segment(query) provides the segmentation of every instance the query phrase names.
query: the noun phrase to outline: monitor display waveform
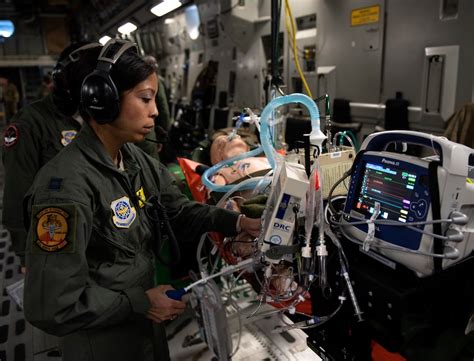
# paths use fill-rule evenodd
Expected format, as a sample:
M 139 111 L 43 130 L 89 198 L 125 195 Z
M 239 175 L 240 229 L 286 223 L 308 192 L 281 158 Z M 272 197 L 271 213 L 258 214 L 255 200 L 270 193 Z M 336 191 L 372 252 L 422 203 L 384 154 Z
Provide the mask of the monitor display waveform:
M 418 175 L 381 164 L 373 163 L 367 163 L 364 172 L 356 205 L 356 209 L 360 212 L 367 215 L 373 214 L 375 202 L 380 202 L 380 213 L 379 218 L 403 222 L 407 222 L 407 217 L 409 212 L 413 192 Z

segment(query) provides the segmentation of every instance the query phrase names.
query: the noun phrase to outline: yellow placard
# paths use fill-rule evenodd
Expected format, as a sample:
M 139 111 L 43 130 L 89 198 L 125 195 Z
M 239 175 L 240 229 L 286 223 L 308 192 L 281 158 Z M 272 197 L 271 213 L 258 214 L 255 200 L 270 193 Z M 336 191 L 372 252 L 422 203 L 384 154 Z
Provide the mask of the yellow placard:
M 351 15 L 351 26 L 357 26 L 362 25 L 379 22 L 380 16 L 380 6 L 378 5 L 362 8 L 352 10 Z

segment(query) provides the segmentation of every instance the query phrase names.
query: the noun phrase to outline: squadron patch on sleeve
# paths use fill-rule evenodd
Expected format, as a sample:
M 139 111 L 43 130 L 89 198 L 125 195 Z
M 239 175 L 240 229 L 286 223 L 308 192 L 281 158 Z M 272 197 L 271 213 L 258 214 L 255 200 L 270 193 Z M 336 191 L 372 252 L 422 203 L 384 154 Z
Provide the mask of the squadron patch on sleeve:
M 11 147 L 15 145 L 19 139 L 19 131 L 15 124 L 10 124 L 4 131 L 4 147 L 7 148 Z
M 73 205 L 65 205 L 60 207 L 53 207 L 37 205 L 33 207 L 34 220 L 36 223 L 36 235 L 33 246 L 32 253 L 41 253 L 41 251 L 61 253 L 72 253 L 74 250 L 74 244 L 73 240 L 75 236 L 76 211 Z
M 61 141 L 62 145 L 65 146 L 69 145 L 76 136 L 77 135 L 77 131 L 75 130 L 66 130 L 61 132 L 62 136 Z
M 129 197 L 125 196 L 111 202 L 111 208 L 114 214 L 112 218 L 115 226 L 119 228 L 129 228 L 134 221 L 136 217 L 136 212 L 135 207 L 131 206 Z

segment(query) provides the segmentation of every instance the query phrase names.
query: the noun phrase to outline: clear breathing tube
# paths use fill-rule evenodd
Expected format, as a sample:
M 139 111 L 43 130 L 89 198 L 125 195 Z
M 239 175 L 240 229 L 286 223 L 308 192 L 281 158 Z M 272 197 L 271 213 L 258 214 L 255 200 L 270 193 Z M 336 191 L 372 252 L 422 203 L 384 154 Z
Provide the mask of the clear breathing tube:
M 242 113 L 238 116 L 237 121 L 235 127 L 233 128 L 231 133 L 228 137 L 229 140 L 231 140 L 237 136 L 237 132 L 238 130 L 241 126 L 244 121 L 244 114 Z
M 205 186 L 212 191 L 226 192 L 230 190 L 233 186 L 225 185 L 216 185 L 210 179 L 217 171 L 223 167 L 231 164 L 236 161 L 259 154 L 263 148 L 263 150 L 273 170 L 275 170 L 276 166 L 276 152 L 272 142 L 270 125 L 268 120 L 273 113 L 275 109 L 281 106 L 292 103 L 299 103 L 305 105 L 310 114 L 312 129 L 310 136 L 310 143 L 317 145 L 321 149 L 322 142 L 327 138 L 320 130 L 320 117 L 318 108 L 313 100 L 309 97 L 303 94 L 295 93 L 294 94 L 282 96 L 274 99 L 263 109 L 260 120 L 260 124 L 261 146 L 251 151 L 221 162 L 217 164 L 205 171 L 202 177 L 202 181 Z M 241 190 L 248 189 L 252 189 L 256 186 L 256 181 L 247 183 L 246 188 L 241 188 Z M 254 119 L 253 114 L 249 116 Z

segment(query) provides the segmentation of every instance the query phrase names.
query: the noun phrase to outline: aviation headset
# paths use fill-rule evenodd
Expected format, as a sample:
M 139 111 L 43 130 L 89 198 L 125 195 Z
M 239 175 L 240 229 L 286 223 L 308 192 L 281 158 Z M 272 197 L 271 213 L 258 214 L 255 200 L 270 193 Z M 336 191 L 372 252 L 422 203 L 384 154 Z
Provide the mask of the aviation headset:
M 137 45 L 129 41 L 118 39 L 113 39 L 105 44 L 99 56 L 95 70 L 87 76 L 82 83 L 80 100 L 82 108 L 99 124 L 105 124 L 110 123 L 117 118 L 120 108 L 120 96 L 116 87 L 110 75 L 110 72 L 113 66 L 118 60 L 127 50 L 132 49 L 138 54 Z
M 53 94 L 55 104 L 63 114 L 70 116 L 76 112 L 78 107 L 78 100 L 73 97 L 70 90 L 70 86 L 67 81 L 65 71 L 70 64 L 77 62 L 80 58 L 80 53 L 85 50 L 103 46 L 99 43 L 88 43 L 76 49 L 63 59 L 57 63 L 53 70 L 52 75 L 53 85 L 54 83 Z

